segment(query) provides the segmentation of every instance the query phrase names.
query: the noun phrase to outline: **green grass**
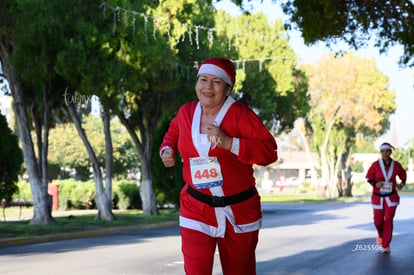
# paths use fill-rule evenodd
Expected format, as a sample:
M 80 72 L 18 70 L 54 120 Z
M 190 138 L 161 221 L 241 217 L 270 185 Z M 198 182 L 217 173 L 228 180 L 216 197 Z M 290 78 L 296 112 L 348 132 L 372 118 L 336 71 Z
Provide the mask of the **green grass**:
M 67 212 L 70 214 L 64 214 L 64 212 L 60 212 L 60 216 L 53 217 L 56 222 L 48 225 L 38 226 L 29 225 L 29 220 L 0 222 L 0 239 L 5 239 L 17 237 L 26 237 L 50 235 L 60 233 L 67 233 L 89 231 L 105 228 L 112 228 L 134 226 L 152 224 L 169 221 L 178 221 L 178 210 L 160 210 L 160 215 L 154 215 L 150 216 L 142 214 L 142 211 L 134 210 L 130 210 L 128 211 L 114 211 L 117 220 L 112 221 L 95 220 L 95 214 L 90 211 Z

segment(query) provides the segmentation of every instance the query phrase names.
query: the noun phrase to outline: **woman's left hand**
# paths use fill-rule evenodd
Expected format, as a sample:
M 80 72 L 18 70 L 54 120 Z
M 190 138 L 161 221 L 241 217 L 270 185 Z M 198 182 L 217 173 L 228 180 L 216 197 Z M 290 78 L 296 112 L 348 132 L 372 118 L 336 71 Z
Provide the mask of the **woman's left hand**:
M 231 150 L 232 140 L 232 138 L 228 136 L 218 127 L 214 124 L 210 124 L 207 128 L 207 135 L 208 139 L 212 144 L 214 146 L 213 148 L 217 147 L 229 150 Z

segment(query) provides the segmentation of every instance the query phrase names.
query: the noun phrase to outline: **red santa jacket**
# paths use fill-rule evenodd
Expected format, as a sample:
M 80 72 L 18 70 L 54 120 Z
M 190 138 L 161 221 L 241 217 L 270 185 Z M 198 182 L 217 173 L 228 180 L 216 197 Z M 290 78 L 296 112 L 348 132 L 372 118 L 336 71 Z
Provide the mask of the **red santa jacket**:
M 384 166 L 388 179 L 388 181 L 392 183 L 392 193 L 388 196 L 381 196 L 380 188 L 374 186 L 372 190 L 372 196 L 371 200 L 373 208 L 378 209 L 383 209 L 384 200 L 390 208 L 399 204 L 399 196 L 396 187 L 396 176 L 399 176 L 400 180 L 405 182 L 407 177 L 406 172 L 399 162 L 392 160 L 393 163 L 389 166 Z M 373 180 L 375 183 L 387 181 L 381 167 L 381 161 L 383 164 L 383 160 L 379 159 L 372 164 L 368 171 L 366 175 L 366 180 Z M 388 174 L 389 172 L 393 172 L 389 175 Z
M 200 102 L 195 101 L 183 105 L 176 116 L 172 121 L 160 147 L 160 151 L 167 146 L 171 147 L 175 152 L 179 152 L 183 161 L 183 177 L 186 183 L 181 192 L 180 203 L 180 226 L 200 231 L 215 237 L 223 237 L 225 233 L 226 218 L 232 224 L 236 232 L 247 232 L 259 229 L 261 224 L 260 196 L 256 195 L 245 201 L 225 207 L 215 208 L 197 200 L 186 192 L 188 185 L 194 187 L 191 176 L 189 158 L 200 157 L 193 139 L 194 131 L 199 131 Z M 223 178 L 223 185 L 219 188 L 210 188 L 198 190 L 209 195 L 216 195 L 227 196 L 239 193 L 255 186 L 255 180 L 253 174 L 253 164 L 267 165 L 277 160 L 277 146 L 274 137 L 269 133 L 255 113 L 246 106 L 231 99 L 225 102 L 232 101 L 220 124 L 220 129 L 228 135 L 239 139 L 239 151 L 237 155 L 227 150 L 217 147 L 208 151 L 208 157 L 217 157 L 220 164 Z

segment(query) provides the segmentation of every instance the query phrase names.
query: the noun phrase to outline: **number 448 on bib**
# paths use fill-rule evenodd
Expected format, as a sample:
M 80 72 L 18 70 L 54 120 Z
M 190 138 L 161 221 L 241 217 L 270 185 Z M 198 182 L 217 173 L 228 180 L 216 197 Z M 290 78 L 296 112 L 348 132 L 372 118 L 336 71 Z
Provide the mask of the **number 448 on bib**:
M 210 168 L 212 169 L 204 169 L 203 171 L 199 170 L 196 171 L 194 177 L 197 179 L 201 180 L 203 178 L 209 179 L 210 178 L 216 178 L 218 176 L 217 171 L 215 168 Z
M 190 161 L 191 175 L 194 186 L 198 189 L 211 188 L 209 187 L 221 186 L 223 183 L 220 164 L 215 157 L 211 157 L 207 158 L 191 158 Z

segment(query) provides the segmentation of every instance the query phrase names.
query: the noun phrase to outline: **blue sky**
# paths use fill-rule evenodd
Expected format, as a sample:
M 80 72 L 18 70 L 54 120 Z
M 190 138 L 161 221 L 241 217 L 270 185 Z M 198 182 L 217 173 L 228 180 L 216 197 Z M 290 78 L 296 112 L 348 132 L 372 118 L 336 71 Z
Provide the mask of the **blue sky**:
M 376 143 L 378 145 L 385 141 L 394 142 L 396 146 L 402 146 L 410 140 L 414 140 L 414 127 L 412 121 L 414 117 L 414 68 L 407 68 L 403 69 L 398 66 L 398 60 L 402 52 L 402 47 L 397 46 L 390 49 L 386 54 L 380 55 L 378 49 L 372 47 L 368 47 L 354 52 L 359 55 L 377 59 L 377 66 L 380 71 L 389 77 L 390 83 L 390 89 L 396 91 L 396 97 L 397 109 L 394 115 L 391 116 L 391 128 L 386 134 L 378 139 Z M 310 47 L 305 46 L 301 34 L 297 31 L 290 31 L 289 34 L 290 39 L 289 44 L 296 53 L 301 62 L 308 63 L 313 63 L 323 55 L 330 51 L 322 42 Z M 270 0 L 255 0 L 247 2 L 244 7 L 249 9 L 253 12 L 262 12 L 267 15 L 271 22 L 276 18 L 282 18 L 282 22 L 286 18 L 279 6 Z M 234 16 L 241 12 L 238 7 L 228 0 L 222 0 L 215 4 L 216 8 L 225 10 Z M 348 49 L 347 47 L 342 49 Z

